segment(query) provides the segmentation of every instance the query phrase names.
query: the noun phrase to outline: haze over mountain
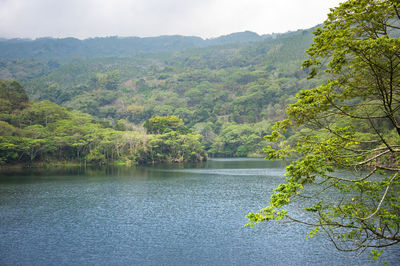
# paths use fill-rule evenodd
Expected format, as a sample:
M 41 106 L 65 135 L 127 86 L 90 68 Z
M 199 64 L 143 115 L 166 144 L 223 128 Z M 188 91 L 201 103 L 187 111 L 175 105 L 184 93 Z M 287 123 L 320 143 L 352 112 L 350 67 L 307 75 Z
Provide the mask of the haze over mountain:
M 279 33 L 296 30 L 302 28 L 309 28 L 324 21 L 330 8 L 336 6 L 341 0 L 282 0 L 278 1 L 262 0 L 243 1 L 237 0 L 192 0 L 188 1 L 180 0 L 95 0 L 59 0 L 55 1 L 43 0 L 8 0 L 0 2 L 0 37 L 9 38 L 27 38 L 54 37 L 60 38 L 71 37 L 82 39 L 97 37 L 116 36 L 138 36 L 142 37 L 172 35 L 197 36 L 204 38 L 213 38 L 235 32 L 242 32 L 248 30 L 261 34 Z
M 222 36 L 210 39 L 204 39 L 200 37 L 190 36 L 169 36 L 147 37 L 143 38 L 137 37 L 103 37 L 80 40 L 75 38 L 41 38 L 33 40 L 29 39 L 0 39 L 0 58 L 8 59 L 25 58 L 39 59 L 52 58 L 86 57 L 131 56 L 140 53 L 147 52 L 180 51 L 185 49 L 207 47 L 215 45 L 222 45 L 240 43 L 252 42 L 276 38 L 277 34 L 263 35 L 261 36 L 254 32 L 246 31 Z

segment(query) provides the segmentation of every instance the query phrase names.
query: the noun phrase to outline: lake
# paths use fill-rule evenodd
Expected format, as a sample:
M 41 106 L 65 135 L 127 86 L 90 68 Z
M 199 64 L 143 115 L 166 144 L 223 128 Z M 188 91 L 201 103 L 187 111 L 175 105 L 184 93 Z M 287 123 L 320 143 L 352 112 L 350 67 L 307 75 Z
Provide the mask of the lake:
M 306 240 L 306 234 L 311 229 L 297 224 L 277 222 L 260 224 L 253 228 L 243 226 L 247 221 L 245 215 L 266 205 L 274 187 L 284 180 L 284 167 L 281 162 L 269 162 L 263 159 L 212 159 L 205 163 L 178 165 L 163 165 L 132 168 L 116 167 L 100 169 L 78 168 L 47 171 L 42 169 L 0 175 L 0 265 L 363 265 L 372 264 L 369 254 L 365 253 L 358 257 L 337 252 L 332 245 L 321 236 Z M 400 247 L 392 247 L 386 251 L 388 264 L 400 264 Z

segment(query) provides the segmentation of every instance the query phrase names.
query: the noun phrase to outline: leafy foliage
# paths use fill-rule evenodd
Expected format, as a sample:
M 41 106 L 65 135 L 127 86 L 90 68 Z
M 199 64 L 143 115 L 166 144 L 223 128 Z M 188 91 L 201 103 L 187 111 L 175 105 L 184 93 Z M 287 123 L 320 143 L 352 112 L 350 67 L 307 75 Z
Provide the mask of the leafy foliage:
M 10 81 L 0 80 L 0 88 L 1 108 L 0 112 L 10 112 L 15 109 L 19 109 L 23 108 L 25 104 L 27 104 L 28 101 L 28 97 L 24 90 L 20 84 L 14 81 Z
M 186 131 L 182 121 L 176 116 L 171 120 L 179 122 L 177 127 L 172 127 L 160 134 L 148 135 L 138 130 L 134 131 L 129 131 L 116 130 L 106 126 L 95 120 L 92 116 L 76 111 L 71 111 L 67 109 L 49 101 L 44 101 L 28 103 L 26 94 L 18 82 L 0 81 L 1 101 L 5 103 L 0 113 L 0 164 L 12 164 L 16 163 L 29 164 L 40 162 L 71 161 L 82 163 L 88 163 L 103 164 L 117 161 L 121 161 L 128 164 L 141 163 L 161 162 L 166 161 L 175 162 L 204 160 L 207 156 L 201 143 L 201 135 Z M 170 121 L 171 117 L 158 117 L 163 121 Z M 128 125 L 121 129 L 126 130 Z
M 311 69 L 309 77 L 314 77 L 323 69 L 330 78 L 320 86 L 299 92 L 296 97 L 298 101 L 287 108 L 288 119 L 276 123 L 274 132 L 266 138 L 272 144 L 266 149 L 268 159 L 297 158 L 286 169 L 287 183 L 280 185 L 270 199 L 269 206 L 257 212 L 248 214 L 250 224 L 284 218 L 316 227 L 309 235 L 325 232 L 338 250 L 361 252 L 368 248 L 381 248 L 400 243 L 400 206 L 398 194 L 400 190 L 399 168 L 400 120 L 399 114 L 400 106 L 400 40 L 397 36 L 400 28 L 400 7 L 397 1 L 349 0 L 332 10 L 322 28 L 316 30 L 314 42 L 307 52 L 310 57 L 303 65 Z M 301 202 L 310 218 L 297 218 L 291 215 L 286 206 L 293 202 Z M 284 134 L 290 128 L 298 132 L 293 136 L 287 139 Z M 371 253 L 376 260 L 381 251 L 372 250 Z M 330 61 L 325 65 L 324 60 Z
M 144 125 L 144 126 L 148 133 L 153 134 L 162 134 L 167 133 L 172 131 L 176 131 L 181 134 L 185 134 L 189 132 L 189 130 L 185 127 L 182 119 L 181 119 L 177 116 L 167 116 L 163 117 L 157 116 L 152 118 L 148 119 Z

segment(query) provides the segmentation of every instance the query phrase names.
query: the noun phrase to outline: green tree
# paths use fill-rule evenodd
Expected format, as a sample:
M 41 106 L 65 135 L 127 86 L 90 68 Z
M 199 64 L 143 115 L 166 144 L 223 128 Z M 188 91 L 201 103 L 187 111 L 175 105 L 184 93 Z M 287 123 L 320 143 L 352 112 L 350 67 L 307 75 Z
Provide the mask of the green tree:
M 29 99 L 24 89 L 18 82 L 14 81 L 4 80 L 0 80 L 0 119 L 6 118 L 5 114 L 10 113 L 19 109 L 25 108 L 28 104 Z
M 183 120 L 176 116 L 155 116 L 146 121 L 145 125 L 144 126 L 149 134 L 163 134 L 172 131 L 177 131 L 182 134 L 188 133 L 188 129 L 184 126 Z
M 398 1 L 388 0 L 349 0 L 332 10 L 322 29 L 316 29 L 314 42 L 307 52 L 310 57 L 302 66 L 311 68 L 309 76 L 314 77 L 324 69 L 329 79 L 318 87 L 302 91 L 297 94 L 297 102 L 287 107 L 288 119 L 275 124 L 275 130 L 266 138 L 274 144 L 266 149 L 268 159 L 276 159 L 297 156 L 297 160 L 293 161 L 286 169 L 287 183 L 279 185 L 270 199 L 269 206 L 256 213 L 249 213 L 250 226 L 259 222 L 286 218 L 293 221 L 303 223 L 315 227 L 308 235 L 312 236 L 319 232 L 325 232 L 338 250 L 362 252 L 370 247 L 374 260 L 380 252 L 374 248 L 383 248 L 400 242 L 400 179 L 399 175 L 400 135 L 400 41 L 399 37 L 400 23 L 400 6 Z M 287 205 L 297 201 L 301 202 L 310 218 L 297 218 L 288 211 Z M 296 135 L 288 139 L 283 136 L 288 128 L 296 130 Z M 330 61 L 325 65 L 321 62 Z
M 28 125 L 40 124 L 46 127 L 50 123 L 52 123 L 60 119 L 63 119 L 67 117 L 68 113 L 66 109 L 58 105 L 47 100 L 33 103 L 29 107 L 25 109 L 17 115 L 17 119 L 19 124 Z
M 0 121 L 0 136 L 11 136 L 16 135 L 18 129 L 8 123 L 4 121 Z
M 214 139 L 213 143 L 209 152 L 216 156 L 242 157 L 246 157 L 251 154 L 262 154 L 262 150 L 261 145 L 264 142 L 262 137 L 266 132 L 260 132 L 258 124 L 247 124 L 225 123 L 218 136 Z M 263 124 L 263 126 L 269 126 L 264 124 Z
M 109 90 L 113 90 L 117 89 L 120 83 L 120 76 L 119 72 L 113 71 L 115 72 L 110 72 L 105 74 L 99 73 L 98 73 L 93 77 L 91 81 L 93 86 L 95 87 L 104 89 Z

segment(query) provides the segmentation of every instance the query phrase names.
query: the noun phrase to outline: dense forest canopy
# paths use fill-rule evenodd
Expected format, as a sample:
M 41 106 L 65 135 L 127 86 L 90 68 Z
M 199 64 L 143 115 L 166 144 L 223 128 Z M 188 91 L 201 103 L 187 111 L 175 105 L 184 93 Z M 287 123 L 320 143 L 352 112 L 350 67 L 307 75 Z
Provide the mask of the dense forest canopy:
M 253 32 L 248 31 L 242 32 L 234 33 L 216 38 L 208 39 L 203 39 L 199 37 L 189 36 L 170 36 L 148 37 L 143 38 L 135 37 L 116 37 L 93 38 L 82 40 L 71 38 L 56 39 L 54 38 L 41 38 L 33 40 L 27 39 L 0 39 L 0 58 L 9 59 L 57 59 L 64 58 L 64 59 L 81 57 L 86 58 L 93 58 L 114 56 L 123 57 L 128 57 L 136 55 L 140 53 L 157 52 L 167 52 L 180 51 L 191 48 L 199 48 L 220 45 L 235 44 L 274 38 L 276 35 L 265 35 L 261 36 Z
M 88 114 L 73 110 L 69 110 L 47 100 L 36 102 L 30 102 L 21 85 L 14 81 L 0 81 L 0 100 L 2 107 L 0 111 L 0 165 L 17 163 L 32 164 L 36 162 L 62 162 L 62 161 L 83 163 L 102 164 L 116 162 L 130 165 L 138 163 L 200 161 L 206 159 L 207 155 L 201 142 L 201 136 L 188 130 L 184 127 L 183 122 L 175 117 L 163 117 L 162 130 L 149 131 L 147 135 L 144 131 L 125 130 L 126 125 L 120 120 L 115 130 L 106 123 L 101 123 Z M 161 128 L 160 123 L 154 123 L 153 128 Z M 175 126 L 177 120 L 180 127 Z
M 202 142 L 210 156 L 236 156 L 263 155 L 263 137 L 269 130 L 273 122 L 285 117 L 284 109 L 290 103 L 294 102 L 294 95 L 301 89 L 311 88 L 317 81 L 307 81 L 307 71 L 300 68 L 302 62 L 306 57 L 305 50 L 312 41 L 312 29 L 286 33 L 262 36 L 249 32 L 238 33 L 207 40 L 192 37 L 164 36 L 157 38 L 100 38 L 84 40 L 66 39 L 8 40 L 0 41 L 0 78 L 20 82 L 32 101 L 50 101 L 71 110 L 79 110 L 116 129 L 143 130 L 144 123 L 153 117 L 178 116 L 191 131 L 202 135 Z M 139 45 L 145 45 L 147 50 L 140 49 Z

